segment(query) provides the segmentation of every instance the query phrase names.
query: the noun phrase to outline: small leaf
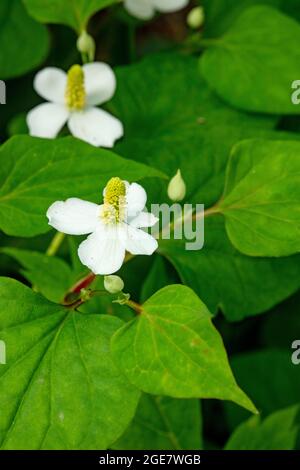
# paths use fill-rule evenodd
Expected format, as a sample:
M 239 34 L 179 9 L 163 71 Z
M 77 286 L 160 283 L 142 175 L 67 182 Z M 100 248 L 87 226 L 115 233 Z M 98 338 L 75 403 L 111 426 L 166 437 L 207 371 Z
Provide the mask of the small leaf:
M 262 421 L 259 416 L 254 416 L 243 423 L 236 429 L 225 446 L 225 450 L 293 450 L 295 447 L 298 433 L 300 429 L 300 412 L 299 405 L 275 412 Z
M 0 445 L 2 449 L 105 449 L 117 439 L 125 430 L 133 417 L 140 393 L 120 374 L 113 364 L 109 350 L 109 342 L 112 334 L 122 326 L 122 321 L 110 316 L 94 314 L 87 315 L 53 304 L 13 279 L 0 278 L 0 339 L 6 343 L 7 357 L 7 364 L 0 367 L 0 401 L 2 405 L 0 420 Z
M 257 412 L 254 405 L 237 385 L 231 372 L 222 340 L 217 331 L 212 324 L 210 313 L 200 299 L 189 288 L 179 285 L 164 287 L 149 299 L 142 307 L 142 313 L 136 318 L 119 330 L 112 338 L 112 349 L 115 362 L 130 381 L 144 392 L 181 398 L 215 398 L 233 401 L 253 412 Z
M 220 209 L 225 216 L 227 233 L 234 246 L 243 253 L 252 256 L 287 256 L 300 251 L 300 162 L 299 154 L 300 150 L 300 143 L 291 141 L 253 141 L 245 141 L 235 147 L 228 165 L 227 178 L 224 197 L 220 205 Z
M 112 447 L 113 449 L 126 450 L 193 450 L 202 448 L 200 401 L 195 399 L 176 399 L 168 397 L 162 397 L 143 394 L 139 403 L 136 414 L 131 424 L 124 434 Z
M 281 114 L 300 114 L 300 108 L 292 103 L 291 98 L 292 91 L 291 84 L 299 75 L 300 51 L 298 45 L 300 41 L 300 25 L 293 19 L 268 6 L 259 5 L 250 8 L 243 12 L 225 35 L 221 38 L 212 41 L 200 61 L 202 73 L 214 91 L 230 104 L 240 109 L 250 111 Z
M 0 148 L 0 227 L 7 235 L 22 236 L 32 236 L 46 232 L 51 229 L 46 218 L 46 212 L 49 206 L 56 200 L 63 200 L 69 197 L 77 197 L 93 201 L 102 204 L 102 192 L 108 180 L 114 175 L 130 181 L 137 181 L 148 176 L 156 176 L 165 177 L 162 173 L 145 165 L 126 160 L 107 150 L 96 148 L 70 137 L 54 140 L 42 139 L 26 136 L 14 136 Z
M 120 0 L 43 0 L 42 2 L 39 0 L 23 0 L 24 3 L 29 13 L 37 20 L 43 23 L 55 23 L 68 25 L 73 28 L 78 32 L 79 32 L 86 28 L 88 22 L 91 16 L 100 10 L 113 4 L 118 2 Z
M 0 25 L 1 23 L 0 36 L 1 51 L 0 58 L 0 75 L 1 79 L 5 79 L 19 76 L 26 73 L 40 65 L 46 57 L 49 47 L 49 39 L 47 29 L 35 21 L 29 16 L 20 0 L 1 0 L 0 5 Z

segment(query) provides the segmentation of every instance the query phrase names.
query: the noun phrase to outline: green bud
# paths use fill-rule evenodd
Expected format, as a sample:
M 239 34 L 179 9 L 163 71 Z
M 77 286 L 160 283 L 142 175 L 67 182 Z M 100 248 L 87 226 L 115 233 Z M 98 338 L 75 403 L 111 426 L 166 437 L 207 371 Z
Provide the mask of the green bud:
M 187 17 L 187 22 L 188 26 L 192 29 L 196 29 L 200 28 L 203 24 L 205 19 L 205 16 L 203 7 L 199 6 L 192 9 L 189 13 Z
M 186 192 L 186 186 L 181 174 L 181 170 L 180 172 L 179 168 L 176 174 L 170 181 L 168 187 L 168 196 L 172 201 L 177 202 L 181 201 L 185 198 Z
M 77 48 L 80 53 L 85 54 L 87 55 L 90 61 L 94 61 L 95 51 L 95 42 L 92 36 L 88 34 L 85 30 L 83 30 L 77 41 Z
M 124 283 L 122 279 L 118 276 L 114 275 L 104 276 L 104 287 L 109 293 L 114 294 L 121 293 L 124 288 Z

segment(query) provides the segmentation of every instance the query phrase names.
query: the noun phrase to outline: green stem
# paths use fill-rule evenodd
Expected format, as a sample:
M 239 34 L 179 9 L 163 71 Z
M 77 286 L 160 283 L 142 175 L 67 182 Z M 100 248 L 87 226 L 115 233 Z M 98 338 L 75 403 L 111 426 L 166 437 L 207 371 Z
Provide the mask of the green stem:
M 88 55 L 82 52 L 81 55 L 81 59 L 83 64 L 85 64 L 89 63 L 89 60 Z
M 46 255 L 49 256 L 54 256 L 57 252 L 61 245 L 65 237 L 65 234 L 58 232 L 57 232 L 53 238 L 47 250 L 46 251 Z
M 128 306 L 134 310 L 137 315 L 141 314 L 143 310 L 141 305 L 136 302 L 135 302 L 131 300 L 128 300 L 124 303 Z

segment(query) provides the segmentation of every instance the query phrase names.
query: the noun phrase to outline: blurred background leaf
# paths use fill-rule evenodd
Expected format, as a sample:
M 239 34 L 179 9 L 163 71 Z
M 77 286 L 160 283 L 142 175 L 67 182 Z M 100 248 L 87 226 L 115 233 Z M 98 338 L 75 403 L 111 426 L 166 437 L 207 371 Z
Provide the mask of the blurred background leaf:
M 201 418 L 200 401 L 195 399 L 176 399 L 169 397 L 164 397 L 142 394 L 135 417 L 123 436 L 112 446 L 113 449 L 122 450 L 197 450 L 202 448 Z
M 17 77 L 26 73 L 39 66 L 46 59 L 50 46 L 47 28 L 34 20 L 27 14 L 21 0 L 1 0 L 0 5 L 0 42 L 1 46 L 0 63 L 0 78 L 5 79 Z

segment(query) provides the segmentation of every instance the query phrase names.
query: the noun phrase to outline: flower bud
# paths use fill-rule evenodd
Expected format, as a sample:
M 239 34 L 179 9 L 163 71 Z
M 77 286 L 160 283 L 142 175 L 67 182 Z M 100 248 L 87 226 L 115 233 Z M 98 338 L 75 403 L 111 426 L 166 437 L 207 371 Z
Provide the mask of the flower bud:
M 87 55 L 90 61 L 94 61 L 95 49 L 95 42 L 92 36 L 88 34 L 85 30 L 83 30 L 77 41 L 77 48 L 80 53 L 85 54 Z
M 197 29 L 201 27 L 203 25 L 205 17 L 203 7 L 199 6 L 192 9 L 189 13 L 187 17 L 187 22 L 188 26 L 192 29 Z
M 179 168 L 176 174 L 170 181 L 168 187 L 168 196 L 172 201 L 177 202 L 182 201 L 184 198 L 186 194 L 186 186 L 181 174 L 181 170 L 180 172 Z
M 120 293 L 124 288 L 124 283 L 122 279 L 119 276 L 115 275 L 110 275 L 108 276 L 104 276 L 104 287 L 109 293 L 114 294 Z

